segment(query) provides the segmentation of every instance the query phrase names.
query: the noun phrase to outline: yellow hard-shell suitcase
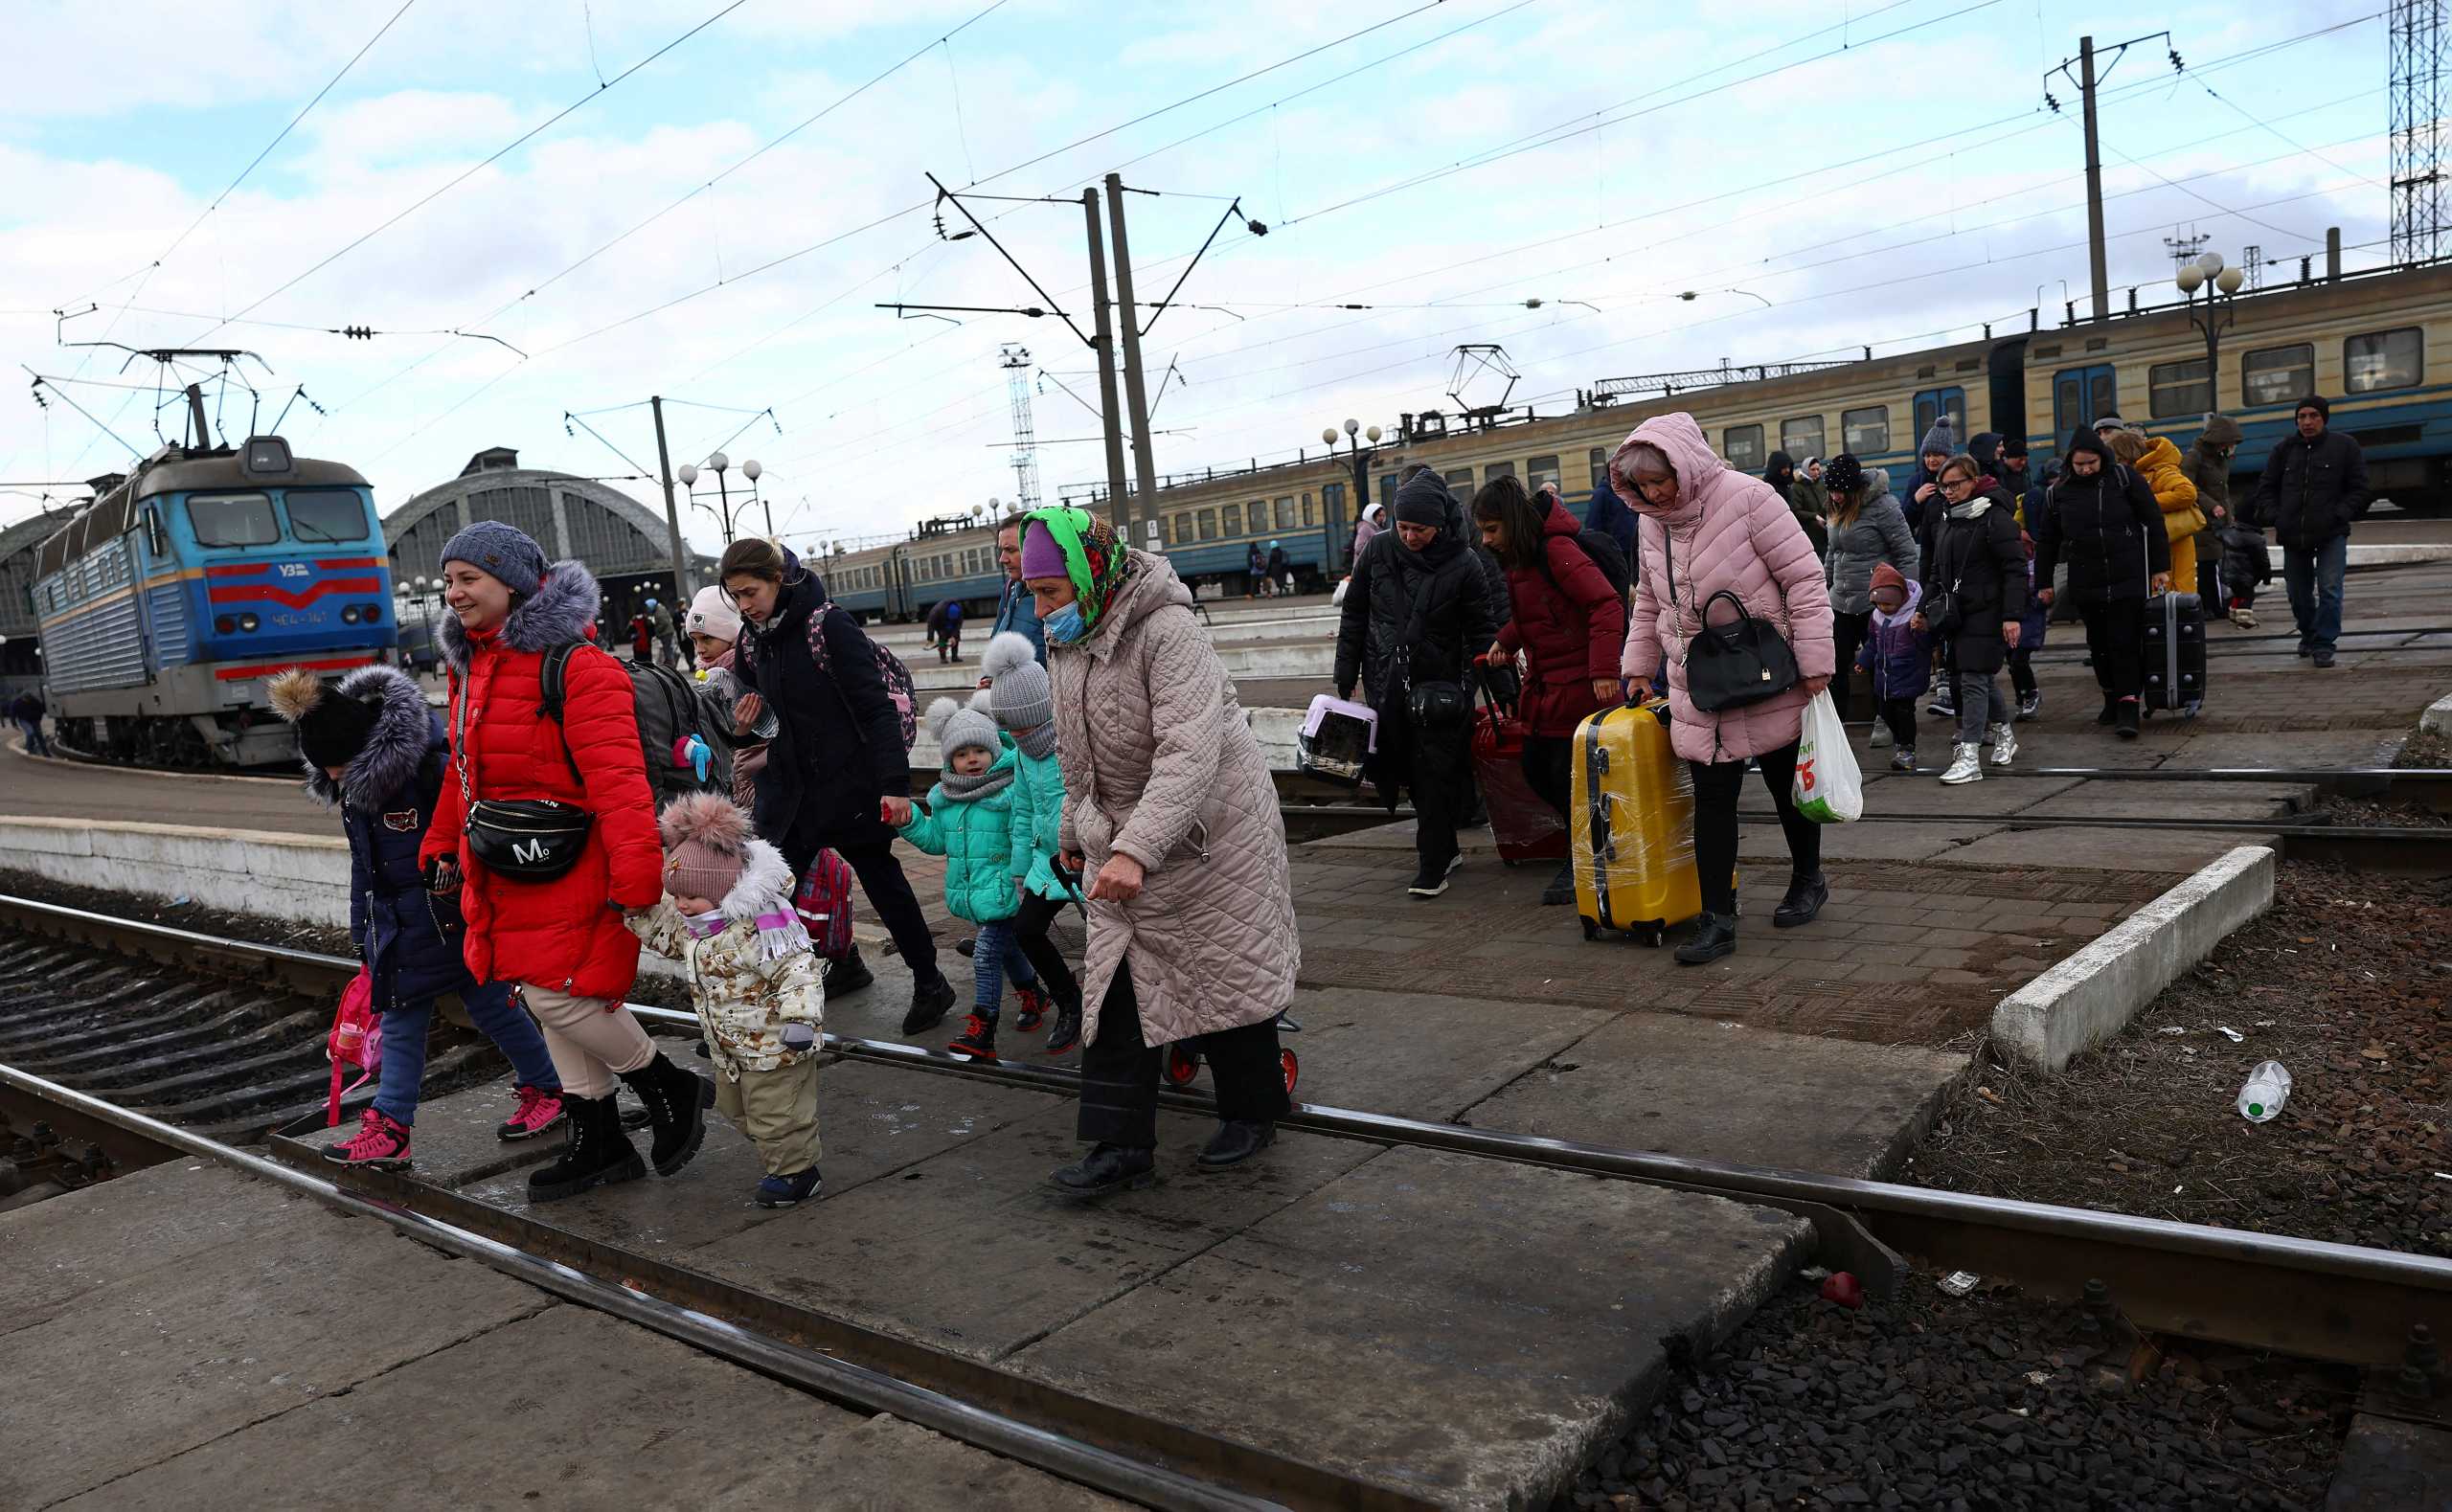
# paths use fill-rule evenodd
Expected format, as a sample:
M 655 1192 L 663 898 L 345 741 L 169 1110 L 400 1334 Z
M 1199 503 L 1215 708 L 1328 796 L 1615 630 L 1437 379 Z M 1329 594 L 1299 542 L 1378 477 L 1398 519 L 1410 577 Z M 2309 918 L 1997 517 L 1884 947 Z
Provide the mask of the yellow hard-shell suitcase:
M 1584 720 L 1574 736 L 1571 815 L 1572 861 L 1578 910 L 1587 939 L 1606 929 L 1630 932 L 1650 947 L 1662 944 L 1667 928 L 1699 914 L 1701 903 L 1692 846 L 1693 799 L 1691 771 L 1671 751 L 1666 699 L 1604 710 Z

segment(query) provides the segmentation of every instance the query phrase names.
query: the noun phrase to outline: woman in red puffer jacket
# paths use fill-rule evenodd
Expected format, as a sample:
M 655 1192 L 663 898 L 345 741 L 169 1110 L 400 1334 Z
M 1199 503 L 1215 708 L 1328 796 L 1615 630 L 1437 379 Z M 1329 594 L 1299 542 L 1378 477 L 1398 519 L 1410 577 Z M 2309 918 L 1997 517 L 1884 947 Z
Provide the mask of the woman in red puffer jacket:
M 1625 633 L 1627 603 L 1577 540 L 1583 524 L 1547 494 L 1530 497 L 1515 478 L 1493 479 L 1476 494 L 1471 508 L 1486 545 L 1506 571 L 1511 612 L 1487 657 L 1503 665 L 1522 649 L 1530 666 L 1519 706 L 1530 732 L 1521 759 L 1525 776 L 1533 792 L 1566 818 L 1572 792 L 1572 737 L 1582 719 L 1621 698 L 1619 665 Z M 1541 897 L 1545 905 L 1574 902 L 1572 863 L 1562 865 Z M 1435 473 L 1423 472 L 1406 485 L 1444 487 Z
M 594 577 L 576 560 L 547 565 L 535 541 L 508 524 L 486 520 L 465 527 L 443 548 L 445 600 L 455 615 L 441 626 L 451 691 L 451 766 L 420 858 L 437 895 L 456 895 L 467 925 L 464 956 L 476 979 L 512 982 L 540 1027 L 562 1084 L 572 1133 L 562 1159 L 531 1175 L 531 1198 L 546 1201 L 645 1174 L 642 1162 L 620 1127 L 613 1079 L 618 1074 L 640 1097 L 652 1117 L 652 1162 L 668 1176 L 688 1162 L 703 1140 L 702 1079 L 660 1054 L 623 1002 L 636 973 L 639 943 L 622 918 L 654 906 L 663 895 L 664 859 L 639 740 L 630 676 L 612 657 L 584 643 L 600 600 Z M 552 880 L 530 880 L 492 871 L 473 854 L 465 830 L 469 802 L 478 800 L 547 800 L 584 810 L 594 817 L 577 866 Z M 558 725 L 540 711 L 544 653 L 574 644 L 565 667 L 563 717 Z

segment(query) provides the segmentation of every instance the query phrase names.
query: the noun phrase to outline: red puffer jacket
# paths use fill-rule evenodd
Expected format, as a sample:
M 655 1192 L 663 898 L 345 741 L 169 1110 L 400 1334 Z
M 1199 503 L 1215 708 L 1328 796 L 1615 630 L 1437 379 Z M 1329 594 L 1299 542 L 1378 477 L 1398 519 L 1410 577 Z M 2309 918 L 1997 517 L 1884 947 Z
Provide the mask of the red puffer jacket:
M 447 726 L 455 737 L 451 769 L 420 858 L 421 867 L 443 855 L 456 856 L 465 878 L 460 904 L 467 924 L 464 957 L 478 981 L 513 981 L 591 998 L 621 998 L 634 982 L 640 942 L 624 924 L 621 908 L 651 906 L 662 896 L 663 856 L 638 737 L 630 679 L 607 654 L 582 648 L 568 661 L 564 722 L 557 726 L 539 712 L 541 654 L 554 645 L 582 641 L 599 601 L 596 581 L 578 561 L 553 564 L 538 594 L 516 605 L 497 632 L 472 637 L 451 619 L 441 626 L 453 700 Z M 550 882 L 523 882 L 494 875 L 471 859 L 465 841 L 465 790 L 481 799 L 551 800 L 581 806 L 597 816 L 585 850 L 572 870 Z
M 1579 722 L 1602 706 L 1590 685 L 1596 680 L 1617 681 L 1626 624 L 1626 603 L 1575 539 L 1583 527 L 1572 512 L 1552 503 L 1544 515 L 1544 569 L 1510 567 L 1507 572 L 1513 617 L 1498 633 L 1494 653 L 1502 658 L 1526 650 L 1531 669 L 1521 700 L 1521 715 L 1536 735 L 1571 737 Z

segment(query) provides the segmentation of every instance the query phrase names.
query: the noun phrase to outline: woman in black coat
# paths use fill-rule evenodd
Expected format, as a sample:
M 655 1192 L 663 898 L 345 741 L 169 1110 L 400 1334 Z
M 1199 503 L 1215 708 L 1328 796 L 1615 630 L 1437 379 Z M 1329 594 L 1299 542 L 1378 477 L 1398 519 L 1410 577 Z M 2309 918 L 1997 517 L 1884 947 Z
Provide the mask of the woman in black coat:
M 736 540 L 719 563 L 719 580 L 746 621 L 736 653 L 736 673 L 757 690 L 735 705 L 736 720 L 746 726 L 770 707 L 779 720 L 757 779 L 756 825 L 800 876 L 822 849 L 833 848 L 851 867 L 914 976 L 913 1001 L 902 1029 L 908 1036 L 940 1024 L 954 1000 L 954 989 L 937 965 L 934 942 L 923 914 L 892 846 L 894 832 L 879 820 L 880 799 L 909 797 L 909 756 L 899 710 L 886 683 L 875 645 L 790 551 L 763 538 Z
M 1969 454 L 1951 456 L 1938 474 L 1940 510 L 1934 515 L 1921 556 L 1922 601 L 1915 623 L 1947 644 L 1957 675 L 1958 735 L 1952 763 L 1941 779 L 1950 785 L 1982 779 L 1981 745 L 1992 744 L 1994 765 L 2008 767 L 2016 750 L 2009 707 L 1997 682 L 2009 647 L 2018 644 L 2027 594 L 2026 554 L 2012 502 Z
M 2122 738 L 2135 738 L 2139 730 L 2145 615 L 2146 597 L 2169 587 L 2169 547 L 2159 506 L 2145 479 L 2119 463 L 2093 430 L 2080 426 L 2069 437 L 2062 478 L 2045 494 L 2040 518 L 2031 522 L 2036 545 L 2034 567 L 2039 600 L 2050 606 L 2055 567 L 2068 565 L 2068 591 L 2084 623 L 2095 673 L 2103 694 L 2103 708 L 2096 724 L 2115 726 Z
M 1374 538 L 1353 569 L 1340 621 L 1334 677 L 1340 697 L 1351 700 L 1357 676 L 1380 721 L 1373 775 L 1381 795 L 1393 807 L 1399 786 L 1411 786 L 1417 817 L 1418 874 L 1409 891 L 1417 897 L 1439 896 L 1461 857 L 1455 831 L 1470 798 L 1468 667 L 1495 637 L 1501 621 L 1476 553 L 1445 530 L 1448 499 L 1443 482 L 1426 473 L 1398 492 L 1394 529 Z

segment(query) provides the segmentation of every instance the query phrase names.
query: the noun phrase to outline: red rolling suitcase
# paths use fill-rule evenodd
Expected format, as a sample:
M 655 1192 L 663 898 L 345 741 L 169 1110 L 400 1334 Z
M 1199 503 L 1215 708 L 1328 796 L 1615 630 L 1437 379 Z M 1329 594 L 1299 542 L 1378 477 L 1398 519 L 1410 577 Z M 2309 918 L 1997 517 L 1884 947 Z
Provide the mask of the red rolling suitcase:
M 1475 681 L 1481 696 L 1470 742 L 1476 779 L 1481 790 L 1500 857 L 1509 866 L 1530 861 L 1561 861 L 1567 858 L 1569 839 L 1565 819 L 1533 793 L 1524 776 L 1520 761 L 1529 728 L 1499 699 L 1487 671 L 1476 670 Z

